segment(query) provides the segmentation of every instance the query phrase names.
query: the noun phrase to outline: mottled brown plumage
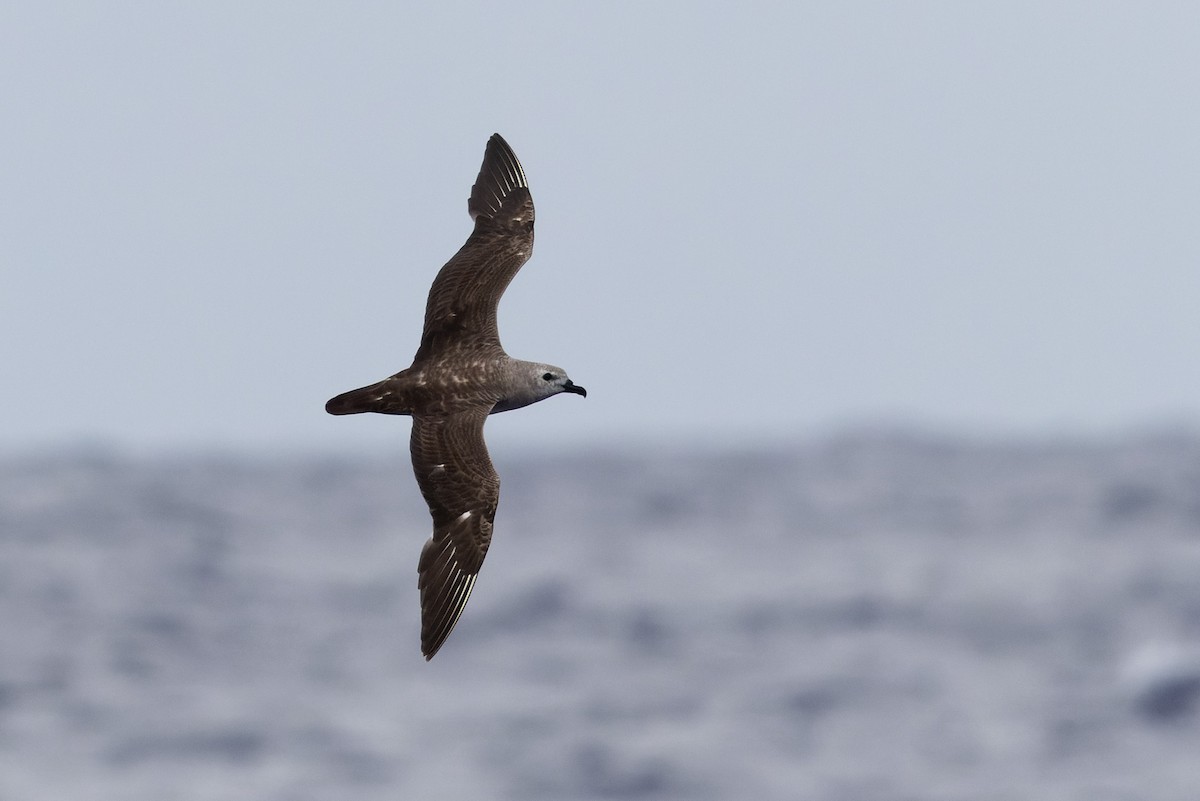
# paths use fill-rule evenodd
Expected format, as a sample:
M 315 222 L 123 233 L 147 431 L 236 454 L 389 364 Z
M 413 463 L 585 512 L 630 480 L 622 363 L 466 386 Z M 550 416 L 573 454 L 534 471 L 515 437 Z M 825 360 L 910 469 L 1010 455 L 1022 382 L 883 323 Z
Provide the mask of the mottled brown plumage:
M 496 318 L 499 299 L 533 249 L 534 207 L 523 170 L 508 144 L 497 134 L 490 139 L 467 206 L 476 226 L 464 245 L 436 276 L 428 296 L 423 334 L 411 367 L 380 382 L 336 396 L 325 405 L 328 412 L 337 415 L 372 412 L 413 416 L 410 448 L 416 480 L 433 516 L 433 535 L 423 548 L 418 566 L 422 616 L 422 651 L 428 660 L 437 652 L 462 614 L 489 546 L 499 495 L 499 479 L 486 449 L 482 429 L 488 414 L 518 408 L 566 391 L 586 396 L 586 390 L 572 383 L 560 367 L 510 358 L 500 345 Z

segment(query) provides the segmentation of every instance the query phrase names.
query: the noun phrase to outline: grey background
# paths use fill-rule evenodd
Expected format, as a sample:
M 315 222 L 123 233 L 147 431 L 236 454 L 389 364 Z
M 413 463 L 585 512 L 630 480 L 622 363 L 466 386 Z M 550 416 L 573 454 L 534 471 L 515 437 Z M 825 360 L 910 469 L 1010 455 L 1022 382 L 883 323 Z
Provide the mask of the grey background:
M 145 450 L 181 446 L 370 447 L 395 430 L 391 420 L 326 420 L 323 400 L 406 367 L 417 342 L 427 285 L 471 229 L 464 205 L 489 134 L 503 132 L 525 164 L 540 213 L 536 251 L 501 305 L 502 337 L 513 355 L 560 364 L 593 392 L 585 404 L 556 403 L 490 422 L 492 442 L 771 438 L 884 419 L 991 433 L 1102 432 L 1166 420 L 1194 422 L 1200 393 L 1197 261 L 1199 9 L 1192 3 L 740 3 L 601 4 L 13 3 L 0 4 L 0 270 L 0 351 L 8 390 L 0 394 L 0 445 L 11 450 L 84 438 Z M 753 415 L 734 411 L 751 395 Z

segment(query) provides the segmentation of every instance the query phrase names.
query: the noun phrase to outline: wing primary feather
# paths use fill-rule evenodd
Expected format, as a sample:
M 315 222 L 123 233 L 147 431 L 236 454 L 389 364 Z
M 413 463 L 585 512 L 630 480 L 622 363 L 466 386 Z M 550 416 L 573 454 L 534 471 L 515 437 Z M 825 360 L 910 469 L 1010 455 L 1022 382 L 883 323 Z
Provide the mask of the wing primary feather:
M 499 134 L 495 134 L 490 138 L 485 151 L 485 157 L 471 195 L 468 205 L 471 216 L 476 219 L 482 218 L 487 219 L 500 215 L 504 212 L 505 200 L 519 188 L 528 188 L 527 181 L 523 169 L 512 150 Z
M 433 657 L 444 643 L 460 618 L 475 584 L 476 576 L 462 573 L 455 581 L 455 591 L 449 603 L 442 607 L 441 614 L 428 625 L 422 639 L 422 650 L 427 661 Z

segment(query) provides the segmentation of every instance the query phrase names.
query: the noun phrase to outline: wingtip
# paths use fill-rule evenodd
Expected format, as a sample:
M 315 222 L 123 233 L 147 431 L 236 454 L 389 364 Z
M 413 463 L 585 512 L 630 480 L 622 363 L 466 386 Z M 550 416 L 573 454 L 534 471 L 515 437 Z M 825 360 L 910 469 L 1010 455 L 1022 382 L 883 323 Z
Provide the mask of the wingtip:
M 488 139 L 482 164 L 468 202 L 468 211 L 473 219 L 492 219 L 501 216 L 523 221 L 527 215 L 532 222 L 532 205 L 528 200 L 529 196 L 527 178 L 520 163 L 511 147 L 499 133 L 495 133 Z
M 448 638 L 450 632 L 446 631 L 437 642 L 432 642 L 423 640 L 421 646 L 422 654 L 427 662 L 432 660 L 434 656 L 438 653 Z

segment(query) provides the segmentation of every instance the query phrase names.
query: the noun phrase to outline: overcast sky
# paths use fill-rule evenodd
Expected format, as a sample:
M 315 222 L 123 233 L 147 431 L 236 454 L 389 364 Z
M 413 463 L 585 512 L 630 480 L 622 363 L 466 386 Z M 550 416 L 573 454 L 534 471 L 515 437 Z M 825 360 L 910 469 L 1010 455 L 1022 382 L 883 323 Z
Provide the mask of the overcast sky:
M 0 447 L 6 452 L 83 440 L 127 447 L 352 448 L 406 441 L 407 421 L 375 416 L 327 417 L 324 400 L 407 367 L 418 342 L 428 283 L 471 231 L 465 203 L 489 134 L 501 131 L 524 163 L 538 210 L 537 247 L 501 304 L 501 335 L 513 356 L 559 364 L 590 391 L 492 418 L 488 438 L 513 443 L 798 438 L 868 421 L 1001 433 L 1106 431 L 1200 418 L 1200 5 L 1192 3 L 471 3 L 5 3 L 0 8 Z

